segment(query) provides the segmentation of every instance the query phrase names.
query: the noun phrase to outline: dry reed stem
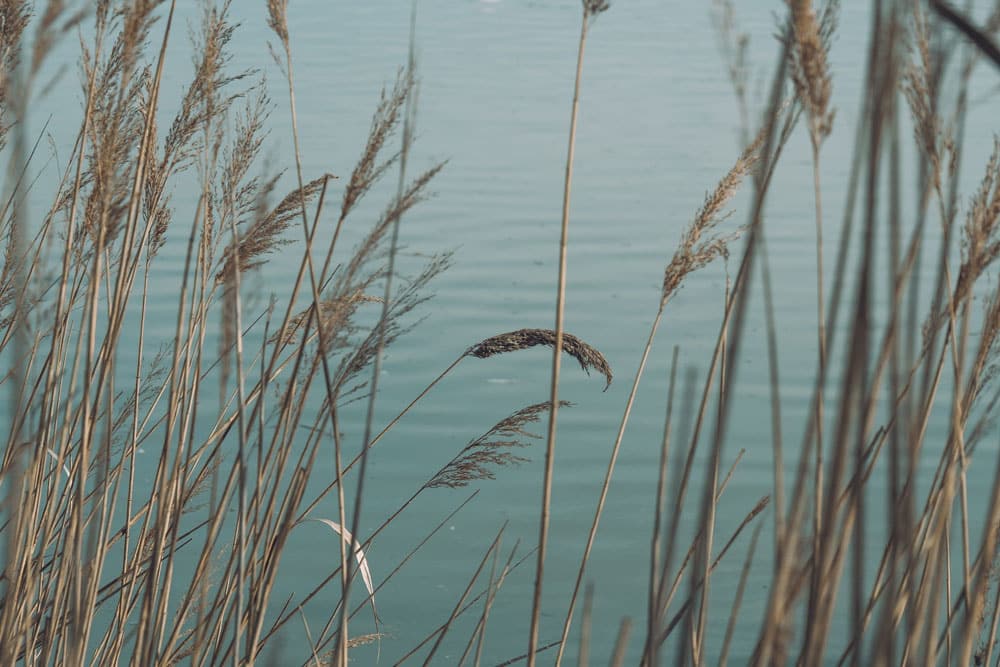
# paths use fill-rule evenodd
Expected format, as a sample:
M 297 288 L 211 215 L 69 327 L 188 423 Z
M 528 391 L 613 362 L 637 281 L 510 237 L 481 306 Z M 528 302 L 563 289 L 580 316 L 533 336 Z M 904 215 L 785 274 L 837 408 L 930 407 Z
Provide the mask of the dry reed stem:
M 307 192 L 302 173 L 302 162 L 297 121 L 292 54 L 287 25 L 287 2 L 271 1 L 269 5 L 269 23 L 284 46 L 284 64 L 286 68 L 293 140 L 295 151 L 296 174 L 298 181 L 298 206 L 306 235 L 310 237 L 306 208 Z M 338 664 L 346 666 L 348 633 L 346 609 L 351 579 L 351 562 L 346 555 L 345 533 L 341 532 L 340 547 L 343 576 L 342 583 L 341 627 L 338 636 Z M 317 329 L 321 364 L 326 387 L 331 424 L 336 434 L 336 390 L 327 355 L 328 349 L 324 327 L 320 325 Z M 367 448 L 370 426 L 370 419 L 366 428 L 361 471 L 350 534 L 358 534 L 360 520 L 361 496 L 363 487 Z M 383 308 L 383 316 L 379 328 L 379 342 L 375 358 L 374 373 L 378 374 L 382 348 L 386 339 L 388 296 Z M 311 252 L 306 252 L 313 301 L 317 306 L 320 302 L 319 281 L 312 260 Z M 340 484 L 338 509 L 341 526 L 346 526 L 346 519 L 342 484 Z M 341 475 L 339 446 L 336 451 L 338 480 Z M 351 552 L 357 547 L 351 537 Z M 392 260 L 390 256 L 390 277 Z
M 759 522 L 752 535 L 735 594 L 722 646 L 718 663 L 720 667 L 726 667 L 728 656 L 744 593 L 760 533 L 764 523 Z
M 613 667 L 620 667 L 625 664 L 625 660 L 629 637 L 632 625 L 632 621 L 630 617 L 624 617 L 621 622 L 609 663 Z
M 467 642 L 462 654 L 458 661 L 458 666 L 463 667 L 466 660 L 475 643 L 476 649 L 475 665 L 481 662 L 487 620 L 497 592 L 496 583 L 496 571 L 500 552 L 497 548 L 494 552 L 487 584 L 486 594 L 481 615 Z M 514 550 L 512 550 L 511 557 L 513 556 Z
M 415 0 L 411 7 L 408 62 L 406 71 L 410 92 L 406 98 L 396 197 L 399 209 L 392 219 L 391 239 L 386 267 L 381 317 L 377 326 L 378 340 L 374 356 L 362 444 L 362 456 L 355 495 L 353 526 L 356 533 L 360 526 L 362 503 L 364 496 L 369 447 L 373 429 L 376 396 L 381 375 L 384 349 L 390 339 L 388 318 L 389 318 L 400 224 L 405 205 L 408 158 L 413 139 L 416 110 L 415 104 L 416 90 L 415 76 L 416 60 L 415 52 L 416 6 Z M 342 593 L 344 602 L 341 612 L 341 631 L 338 643 L 347 639 L 347 601 L 350 583 L 350 564 L 344 568 L 346 577 Z M 418 177 L 417 192 L 436 174 L 436 170 L 427 173 L 422 185 Z M 347 654 L 345 647 L 342 661 L 346 666 Z M 338 488 L 342 494 L 342 483 Z
M 655 665 L 659 663 L 658 647 L 652 646 L 652 639 L 656 631 L 657 592 L 660 588 L 661 554 L 662 531 L 667 494 L 666 484 L 673 416 L 674 398 L 679 351 L 679 347 L 675 345 L 671 362 L 666 408 L 666 414 L 660 451 L 659 470 L 654 506 L 653 524 L 650 543 L 650 571 L 647 606 L 647 636 L 643 652 L 643 663 Z
M 698 546 L 705 536 L 705 529 L 701 526 L 699 531 L 694 535 L 668 590 L 666 586 L 669 563 L 665 563 L 661 568 L 658 587 L 655 593 L 655 620 L 659 620 L 670 606 L 676 593 L 679 589 L 682 578 Z M 716 504 L 720 501 L 725 490 L 746 450 L 742 450 L 730 467 L 723 481 L 718 486 L 715 496 Z M 683 510 L 684 497 L 683 489 L 677 496 L 677 507 L 679 511 Z M 689 461 L 693 451 L 689 450 L 688 455 Z M 766 505 L 766 498 L 760 502 Z
M 489 590 L 483 590 L 466 602 L 474 584 L 493 551 L 497 549 L 508 522 L 504 522 L 493 541 L 486 551 L 478 566 L 456 604 L 453 608 L 448 620 L 439 626 L 393 665 L 397 667 L 405 662 L 430 641 L 436 638 L 435 647 L 425 659 L 424 665 L 428 664 L 440 643 L 441 638 L 450 628 L 453 623 L 487 594 Z M 505 574 L 517 568 L 533 554 L 533 550 L 524 556 L 512 565 L 509 569 L 505 568 Z M 508 561 L 513 557 L 514 551 L 512 551 Z
M 711 367 L 696 421 L 692 442 L 697 442 L 705 412 L 709 388 L 722 352 L 723 345 L 728 345 L 722 371 L 727 383 L 735 382 L 735 371 L 742 339 L 747 302 L 746 294 L 748 277 L 752 271 L 760 235 L 764 202 L 769 190 L 775 164 L 788 137 L 794 116 L 790 115 L 780 132 L 775 132 L 783 106 L 779 101 L 785 73 L 788 46 L 787 42 L 783 47 L 772 83 L 765 124 L 761 131 L 764 137 L 764 158 L 757 181 L 750 216 L 748 240 L 735 279 L 713 355 Z M 709 483 L 703 490 L 699 524 L 704 527 L 706 538 L 699 541 L 696 561 L 699 566 L 702 583 L 702 599 L 707 601 L 711 571 L 710 563 L 715 515 L 714 484 Z M 706 468 L 706 480 L 712 480 L 717 472 L 726 427 L 732 402 L 732 392 L 727 392 L 720 397 L 710 458 Z M 687 655 L 684 644 L 679 644 L 679 658 L 684 661 Z M 705 614 L 699 613 L 698 626 L 704 627 Z M 698 650 L 699 638 L 692 648 Z
M 703 590 L 707 579 L 702 576 L 698 579 L 692 578 L 691 592 L 679 609 L 672 618 L 657 635 L 655 641 L 662 644 L 683 620 L 690 618 L 691 610 L 696 604 L 699 590 Z M 766 508 L 770 500 L 769 495 L 761 498 L 743 519 L 715 558 L 711 562 L 707 572 L 711 573 L 716 569 L 744 529 Z M 704 535 L 691 545 L 693 547 L 704 542 Z M 701 642 L 700 638 L 695 640 L 696 648 Z M 660 612 L 665 612 L 665 606 Z M 685 643 L 682 638 L 681 645 Z
M 565 293 L 567 278 L 567 252 L 577 124 L 583 64 L 588 27 L 592 17 L 606 10 L 609 6 L 605 0 L 582 0 L 582 14 L 569 127 L 569 132 L 562 201 L 554 331 L 549 400 L 550 406 L 539 518 L 539 543 L 532 601 L 527 657 L 528 667 L 535 667 L 541 613 L 542 595 L 550 516 L 552 478 L 553 474 L 559 400 L 559 385 L 564 337 Z M 607 378 L 610 385 L 610 373 Z
M 450 627 L 462 609 L 463 602 L 478 579 L 492 552 L 494 562 L 501 547 L 503 534 L 508 522 L 504 522 L 498 532 L 497 536 L 486 552 L 475 573 L 470 579 L 466 588 L 453 609 L 449 618 L 438 633 L 435 642 L 423 663 L 424 667 L 428 667 Z M 487 585 L 486 594 L 488 594 L 491 586 Z
M 1000 50 L 995 41 L 987 32 L 976 27 L 966 16 L 955 9 L 948 3 L 941 0 L 930 0 L 930 5 L 935 12 L 951 23 L 976 45 L 977 49 L 991 60 L 996 66 L 1000 68 Z M 987 27 L 991 26 L 995 29 L 995 13 L 992 20 L 988 22 Z
M 668 300 L 680 286 L 685 276 L 728 252 L 728 242 L 738 237 L 738 231 L 728 236 L 713 235 L 703 240 L 704 234 L 710 234 L 723 218 L 720 214 L 744 178 L 758 161 L 758 152 L 769 128 L 763 128 L 754 142 L 743 151 L 733 168 L 723 178 L 696 214 L 694 220 L 684 234 L 681 242 L 665 271 L 660 301 L 630 390 L 612 449 L 594 516 L 563 625 L 561 641 L 555 663 L 560 664 L 565 649 L 574 611 L 591 551 L 594 543 L 624 435 L 645 367 Z
M 839 7 L 837 1 L 827 4 L 823 19 L 824 27 L 818 21 L 810 0 L 790 0 L 791 38 L 795 44 L 791 50 L 791 76 L 798 97 L 807 114 L 812 151 L 816 238 L 816 252 L 818 381 L 821 387 L 825 385 L 827 354 L 824 305 L 825 298 L 824 283 L 822 203 L 821 195 L 819 153 L 821 144 L 831 133 L 834 115 L 830 102 L 832 84 L 829 68 L 829 43 Z M 823 488 L 824 395 L 820 392 L 815 403 L 815 466 L 814 536 L 821 533 L 822 510 L 821 495 L 818 490 Z M 778 527 L 783 519 L 783 502 L 777 502 Z M 782 529 L 778 528 L 779 542 Z

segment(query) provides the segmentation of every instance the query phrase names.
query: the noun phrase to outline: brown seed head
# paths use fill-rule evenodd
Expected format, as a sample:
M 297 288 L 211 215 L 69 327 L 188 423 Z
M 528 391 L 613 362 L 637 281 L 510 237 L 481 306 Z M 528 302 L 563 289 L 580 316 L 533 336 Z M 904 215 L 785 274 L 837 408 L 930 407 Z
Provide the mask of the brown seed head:
M 526 447 L 528 443 L 524 442 L 520 437 L 538 439 L 542 437 L 529 432 L 524 428 L 529 424 L 538 422 L 542 414 L 550 409 L 551 402 L 543 402 L 522 408 L 496 424 L 488 431 L 465 446 L 458 455 L 438 472 L 425 484 L 425 488 L 458 488 L 467 486 L 470 482 L 495 478 L 494 468 L 519 464 L 529 460 L 513 453 L 511 449 Z M 573 407 L 570 402 L 560 400 L 560 407 Z
M 752 143 L 745 149 L 731 169 L 708 195 L 691 224 L 685 232 L 673 257 L 665 270 L 661 293 L 661 307 L 677 291 L 688 274 L 705 266 L 719 257 L 728 255 L 728 244 L 737 238 L 742 231 L 738 229 L 726 234 L 712 234 L 717 225 L 728 217 L 723 210 L 735 194 L 745 177 L 750 174 L 760 158 L 760 151 L 767 133 L 763 128 Z
M 539 345 L 554 347 L 556 339 L 555 331 L 544 329 L 521 329 L 486 339 L 467 350 L 466 354 L 480 358 L 488 358 L 496 355 L 530 348 Z M 612 379 L 612 371 L 605 358 L 599 351 L 571 334 L 563 333 L 562 347 L 564 352 L 577 360 L 583 370 L 589 374 L 591 369 L 598 371 L 606 378 L 606 389 L 610 386 Z
M 283 45 L 287 48 L 289 41 L 289 37 L 287 25 L 287 10 L 288 0 L 268 0 L 268 25 L 276 34 Z
M 811 0 L 789 0 L 792 18 L 793 46 L 791 50 L 792 66 L 792 76 L 797 94 L 806 111 L 809 120 L 812 139 L 816 146 L 831 132 L 834 114 L 829 107 L 831 93 L 831 79 L 828 61 L 828 44 L 823 38 L 820 25 L 812 6 Z

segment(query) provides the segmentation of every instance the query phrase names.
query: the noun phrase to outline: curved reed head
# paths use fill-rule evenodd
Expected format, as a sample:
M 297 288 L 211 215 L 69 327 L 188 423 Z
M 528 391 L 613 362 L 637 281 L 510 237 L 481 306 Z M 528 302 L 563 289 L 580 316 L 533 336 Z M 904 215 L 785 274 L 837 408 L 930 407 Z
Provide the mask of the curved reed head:
M 554 331 L 546 329 L 530 329 L 526 328 L 497 335 L 482 341 L 467 350 L 466 354 L 480 358 L 488 358 L 496 355 L 530 348 L 539 345 L 543 345 L 551 347 L 555 345 L 556 335 Z M 583 370 L 589 375 L 590 371 L 594 370 L 602 374 L 606 380 L 605 391 L 610 386 L 613 376 L 612 371 L 606 359 L 600 351 L 573 335 L 563 332 L 562 350 L 577 360 Z

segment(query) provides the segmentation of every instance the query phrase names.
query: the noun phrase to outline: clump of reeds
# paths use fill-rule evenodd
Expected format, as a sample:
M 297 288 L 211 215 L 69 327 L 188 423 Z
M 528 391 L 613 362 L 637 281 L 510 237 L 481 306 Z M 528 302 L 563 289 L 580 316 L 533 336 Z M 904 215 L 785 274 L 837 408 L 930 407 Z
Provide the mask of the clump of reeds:
M 368 535 L 356 534 L 362 496 L 345 498 L 343 480 L 363 481 L 364 456 L 458 363 L 545 345 L 555 351 L 551 392 L 556 395 L 562 352 L 611 383 L 612 371 L 602 352 L 557 326 L 504 332 L 469 347 L 344 466 L 342 406 L 367 392 L 373 402 L 382 350 L 404 334 L 450 256 L 436 255 L 416 274 L 394 284 L 392 259 L 403 215 L 425 198 L 441 163 L 406 178 L 416 77 L 407 66 L 379 98 L 361 156 L 346 179 L 329 245 L 314 247 L 332 176 L 304 178 L 295 122 L 292 46 L 285 0 L 268 0 L 269 22 L 283 49 L 296 150 L 296 184 L 275 204 L 280 179 L 258 167 L 272 102 L 253 72 L 228 72 L 229 5 L 207 6 L 195 38 L 194 70 L 165 133 L 158 128 L 163 62 L 176 17 L 157 2 L 100 2 L 95 7 L 93 39 L 82 54 L 84 106 L 76 143 L 37 227 L 29 225 L 24 175 L 32 159 L 23 122 L 54 40 L 81 20 L 57 2 L 46 3 L 34 42 L 27 42 L 30 6 L 15 1 L 0 8 L 0 142 L 11 162 L 1 218 L 0 344 L 9 426 L 0 466 L 0 664 L 253 664 L 301 617 L 309 645 L 300 658 L 346 666 L 349 651 L 386 636 L 378 631 L 349 636 L 347 623 L 398 570 L 368 568 L 369 546 L 423 491 L 463 488 L 522 461 L 530 425 L 550 416 L 533 616 L 527 661 L 554 647 L 562 661 L 576 602 L 636 393 L 664 308 L 692 273 L 729 252 L 742 227 L 722 228 L 732 196 L 749 175 L 755 184 L 745 259 L 726 300 L 715 350 L 700 393 L 693 378 L 683 389 L 687 441 L 673 451 L 674 379 L 671 375 L 652 521 L 646 631 L 641 650 L 645 664 L 703 664 L 733 653 L 737 625 L 751 625 L 741 652 L 747 663 L 989 664 L 994 658 L 1000 613 L 996 567 L 1000 554 L 1000 484 L 994 472 L 991 490 L 972 487 L 999 402 L 1000 293 L 989 272 L 1000 256 L 998 143 L 966 208 L 964 226 L 957 225 L 962 132 L 972 66 L 980 52 L 993 59 L 997 13 L 982 27 L 944 3 L 883 6 L 872 37 L 865 112 L 852 181 L 867 191 L 860 206 L 851 186 L 845 209 L 861 211 L 861 225 L 843 225 L 829 311 L 824 310 L 818 147 L 833 131 L 829 45 L 837 5 L 791 0 L 770 106 L 761 130 L 691 219 L 665 268 L 653 324 L 621 419 L 560 639 L 542 644 L 538 631 L 556 410 L 569 404 L 554 399 L 522 408 L 470 442 L 437 472 L 416 478 L 413 495 Z M 774 436 L 775 480 L 718 545 L 715 519 L 740 456 L 724 477 L 719 466 L 739 381 L 735 374 L 745 327 L 750 258 L 765 257 L 763 199 L 798 110 L 778 104 L 789 83 L 810 127 L 816 192 L 819 362 L 788 506 L 779 437 Z M 482 603 L 461 658 L 481 661 L 490 611 L 507 576 L 536 552 L 501 559 L 501 527 L 448 615 L 402 661 L 429 646 L 424 661 L 432 661 L 462 615 Z M 339 535 L 340 559 L 332 558 L 328 577 L 275 613 L 272 597 L 291 533 L 332 504 L 339 520 L 319 519 Z M 148 280 L 168 242 L 185 250 L 172 327 L 149 326 Z M 265 310 L 249 306 L 242 280 L 280 248 L 299 255 L 295 284 Z M 399 187 L 353 250 L 338 245 L 340 229 L 379 182 L 398 166 Z M 902 216 L 903 174 L 896 109 L 909 103 L 918 150 L 915 222 Z M 721 561 L 757 521 L 730 606 L 712 607 L 708 593 Z M 775 533 L 766 593 L 748 613 L 748 585 L 765 509 L 774 513 Z M 686 545 L 680 532 L 703 426 L 715 426 L 698 516 Z M 943 232 L 929 302 L 918 280 L 932 195 Z M 571 118 L 558 290 L 562 302 L 579 80 Z M 170 201 L 179 174 L 196 171 L 196 208 L 186 218 Z M 955 92 L 940 83 L 949 47 L 969 50 Z M 320 628 L 308 623 L 302 605 L 330 593 L 337 600 Z M 589 22 L 608 7 L 604 0 L 584 0 L 577 79 Z M 631 624 L 627 619 L 616 636 L 612 664 L 625 661 Z M 889 311 L 878 312 L 875 270 L 885 266 Z M 359 568 L 367 597 L 348 611 L 350 579 Z M 850 326 L 834 348 L 834 336 L 842 301 L 850 301 Z M 959 30 L 935 49 L 935 16 Z M 827 345 L 844 370 L 827 388 Z M 710 623 L 727 625 L 721 648 L 706 643 Z M 357 313 L 369 301 L 383 310 L 374 327 Z M 451 513 L 400 559 L 399 568 L 450 519 Z M 769 365 L 779 366 L 774 322 L 769 322 Z M 889 262 L 876 262 L 874 238 L 887 238 Z M 332 458 L 334 475 L 317 481 L 317 460 Z M 589 651 L 591 611 L 585 611 L 580 655 Z M 893 519 L 885 532 L 871 530 L 874 511 Z M 887 210 L 878 207 L 881 183 L 888 182 Z M 948 414 L 944 430 L 929 427 L 939 413 Z M 973 502 L 982 504 L 982 523 L 971 520 Z M 781 393 L 773 386 L 772 409 L 779 416 Z M 850 245 L 863 249 L 850 272 Z M 901 36 L 910 26 L 910 63 Z M 928 481 L 926 456 L 938 457 Z
M 720 257 L 728 257 L 730 244 L 741 236 L 742 229 L 719 233 L 717 227 L 727 216 L 725 209 L 746 177 L 752 174 L 760 161 L 760 152 L 767 136 L 768 125 L 761 129 L 753 142 L 743 150 L 733 166 L 709 194 L 682 235 L 681 239 L 665 269 L 663 281 L 655 315 L 629 392 L 611 451 L 594 516 L 577 573 L 576 581 L 569 602 L 557 655 L 557 662 L 561 660 L 567 643 L 576 604 L 597 533 L 619 454 L 641 380 L 668 302 L 680 287 L 687 276 Z
M 0 662 L 54 664 L 254 663 L 290 620 L 272 613 L 270 598 L 290 534 L 341 482 L 339 476 L 318 496 L 307 494 L 317 459 L 330 447 L 323 426 L 336 421 L 341 405 L 364 387 L 351 381 L 371 366 L 377 348 L 390 345 L 413 326 L 408 316 L 426 301 L 431 281 L 448 266 L 448 254 L 434 257 L 415 275 L 402 277 L 377 333 L 357 318 L 357 305 L 374 299 L 365 290 L 385 280 L 389 230 L 404 212 L 424 199 L 439 163 L 409 181 L 353 252 L 328 243 L 322 265 L 312 266 L 313 242 L 331 175 L 302 180 L 274 204 L 280 177 L 262 173 L 260 162 L 273 104 L 256 72 L 229 72 L 230 3 L 206 4 L 194 36 L 194 70 L 163 133 L 155 119 L 170 102 L 161 99 L 163 61 L 178 19 L 158 2 L 98 2 L 91 41 L 81 54 L 84 106 L 76 144 L 52 194 L 52 206 L 29 239 L 23 202 L 27 181 L 6 183 L 17 206 L 0 214 L 4 245 L 0 290 L 4 375 L 18 377 L 8 403 L 9 430 L 0 467 L 0 535 L 7 545 L 0 566 Z M 83 19 L 53 2 L 45 4 L 30 62 L 24 62 L 29 4 L 5 4 L 0 22 L 0 141 L 16 146 L 10 159 L 23 168 L 30 160 L 23 121 L 36 75 L 56 39 Z M 414 91 L 407 82 L 379 100 L 367 146 L 336 217 L 341 225 L 398 159 L 387 144 L 398 134 L 398 111 Z M 147 287 L 164 245 L 172 243 L 182 250 L 173 325 L 149 327 Z M 244 277 L 250 271 L 266 271 L 269 256 L 280 248 L 299 259 L 296 284 L 262 311 L 248 305 Z M 195 209 L 181 213 L 170 200 L 181 174 L 193 173 Z M 283 2 L 270 2 L 271 20 L 286 49 L 291 49 Z M 324 628 L 311 647 L 318 656 L 338 635 Z M 299 288 L 307 275 L 314 290 L 305 298 Z M 306 223 L 297 239 L 292 223 L 301 215 Z M 219 389 L 217 403 L 205 394 Z M 140 484 L 143 466 L 151 478 Z
M 924 201 L 933 193 L 942 201 L 945 173 L 957 167 L 954 138 L 942 118 L 940 104 L 941 71 L 937 69 L 937 60 L 932 52 L 929 19 L 925 10 L 920 5 L 914 5 L 907 22 L 910 52 L 913 56 L 902 64 L 897 75 L 901 81 L 903 93 L 911 113 L 915 143 L 923 158 L 922 166 L 927 169 L 924 176 L 929 186 L 924 194 Z

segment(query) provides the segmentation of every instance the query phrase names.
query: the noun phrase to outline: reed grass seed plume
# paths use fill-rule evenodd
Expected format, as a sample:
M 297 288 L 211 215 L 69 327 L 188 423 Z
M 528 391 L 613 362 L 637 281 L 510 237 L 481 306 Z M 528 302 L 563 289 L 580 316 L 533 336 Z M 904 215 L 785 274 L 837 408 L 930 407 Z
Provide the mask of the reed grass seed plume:
M 789 0 L 791 16 L 793 46 L 790 50 L 792 79 L 798 97 L 807 115 L 811 140 L 815 150 L 831 132 L 835 112 L 829 108 L 832 88 L 828 57 L 828 40 L 824 39 L 811 0 Z
M 753 170 L 760 160 L 760 151 L 767 133 L 763 128 L 752 143 L 746 147 L 730 170 L 706 198 L 691 224 L 684 233 L 680 243 L 665 271 L 662 285 L 660 306 L 661 310 L 679 288 L 687 275 L 709 264 L 717 258 L 728 255 L 730 243 L 740 237 L 741 229 L 726 233 L 714 233 L 719 224 L 729 217 L 724 209 L 736 193 L 743 181 Z
M 522 408 L 496 424 L 488 431 L 466 445 L 458 455 L 425 484 L 425 488 L 436 488 L 441 487 L 458 488 L 467 486 L 470 482 L 495 479 L 494 468 L 516 465 L 527 462 L 527 458 L 514 454 L 512 450 L 527 447 L 528 443 L 524 439 L 542 439 L 539 435 L 527 431 L 525 427 L 539 421 L 542 414 L 550 408 L 550 402 L 543 402 Z M 571 403 L 567 401 L 560 401 L 560 408 L 572 407 Z
M 484 359 L 500 354 L 526 349 L 539 345 L 555 347 L 555 332 L 547 329 L 530 329 L 526 328 L 491 337 L 484 340 L 468 349 L 466 355 Z M 602 374 L 606 380 L 605 390 L 610 386 L 613 377 L 611 368 L 604 356 L 596 349 L 572 334 L 563 333 L 562 350 L 577 360 L 583 370 L 589 375 L 590 371 L 594 370 Z

